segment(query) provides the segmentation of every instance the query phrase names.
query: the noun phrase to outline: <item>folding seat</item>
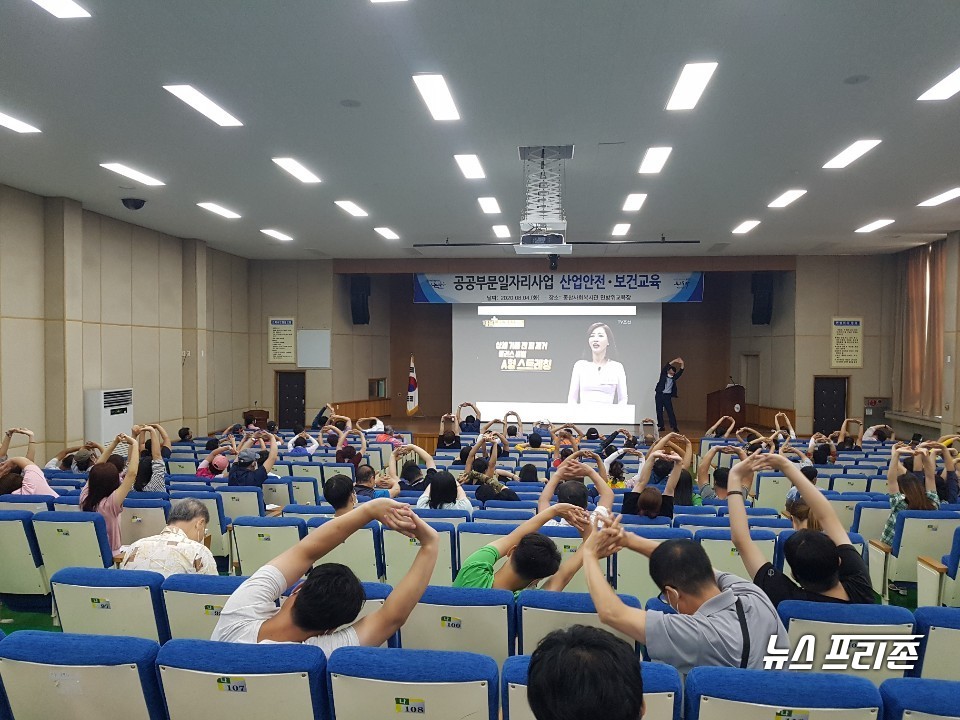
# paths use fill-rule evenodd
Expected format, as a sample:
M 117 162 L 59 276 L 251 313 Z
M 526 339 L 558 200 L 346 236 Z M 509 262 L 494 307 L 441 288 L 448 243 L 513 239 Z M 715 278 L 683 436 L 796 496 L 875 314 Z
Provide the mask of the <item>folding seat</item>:
M 545 526 L 539 531 L 553 540 L 560 552 L 562 562 L 577 552 L 583 542 L 581 535 L 574 527 L 564 526 Z M 564 590 L 565 592 L 582 593 L 588 592 L 585 575 L 581 568 L 570 581 Z M 609 576 L 610 570 L 610 563 L 609 559 L 598 561 L 605 576 Z
M 222 609 L 230 595 L 247 579 L 243 576 L 217 576 L 197 574 L 177 574 L 167 577 L 163 582 L 161 588 L 167 621 L 171 638 L 203 639 L 207 640 L 211 637 Z
M 477 510 L 473 513 L 472 518 L 473 522 L 482 523 L 506 523 L 516 525 L 521 523 L 533 517 L 534 511 L 525 509 L 517 510 L 501 510 Z
M 756 491 L 757 497 L 755 503 L 756 507 L 765 507 L 774 509 L 778 512 L 784 508 L 786 496 L 793 486 L 789 479 L 783 474 L 772 472 L 759 472 L 756 477 Z
M 52 509 L 52 504 L 56 498 L 51 495 L 30 495 L 9 494 L 5 495 L 0 495 L 0 510 L 20 510 L 32 513 L 37 513 L 47 511 Z
M 888 583 L 917 583 L 917 558 L 921 556 L 940 557 L 950 550 L 954 533 L 960 526 L 960 513 L 936 511 L 906 511 L 897 514 L 893 543 L 889 546 L 878 540 L 871 539 L 869 547 L 871 581 L 874 591 L 886 599 L 888 595 Z
M 960 717 L 960 682 L 930 679 L 889 679 L 880 686 L 880 693 L 883 703 L 883 720 L 947 720 Z
M 890 505 L 886 499 L 858 502 L 855 507 L 853 521 L 850 527 L 851 531 L 860 534 L 867 540 L 880 539 L 887 519 L 890 514 Z
M 23 510 L 0 510 L 0 565 L 3 569 L 0 573 L 0 595 L 45 595 L 49 593 L 49 584 L 40 550 L 32 523 L 33 514 Z
M 239 644 L 175 638 L 160 649 L 156 659 L 161 686 L 170 720 L 235 720 L 239 718 L 309 718 L 324 720 L 328 719 L 328 701 L 325 679 L 326 660 L 323 651 L 316 646 L 293 643 L 269 644 Z
M 721 506 L 707 505 L 701 506 L 682 506 L 675 509 L 677 515 L 698 515 L 717 516 L 721 514 L 721 509 L 725 515 L 726 508 Z
M 211 540 L 210 549 L 212 554 L 216 557 L 227 557 L 230 553 L 230 540 L 228 532 L 228 527 L 233 519 L 224 513 L 223 494 L 211 491 L 208 492 L 171 492 L 171 501 L 175 502 L 181 499 L 192 498 L 204 504 L 210 517 L 207 527 Z
M 215 492 L 221 495 L 224 511 L 227 516 L 234 518 L 242 516 L 265 516 L 265 509 L 262 491 L 259 487 L 243 487 L 228 487 L 216 488 Z
M 382 528 L 383 558 L 385 565 L 385 582 L 396 584 L 408 573 L 420 548 L 420 541 L 388 528 Z M 434 528 L 439 536 L 439 546 L 438 557 L 429 584 L 446 587 L 451 586 L 458 569 L 456 550 L 456 525 L 449 522 L 428 520 L 427 524 Z
M 345 475 L 355 482 L 356 478 L 355 468 L 352 463 L 325 462 L 321 464 L 322 478 L 324 482 L 337 475 Z
M 828 479 L 828 485 L 829 489 L 843 493 L 864 493 L 869 491 L 870 487 L 870 473 L 855 473 L 852 470 L 843 474 L 836 475 Z
M 694 535 L 694 540 L 700 543 L 710 559 L 713 566 L 717 571 L 730 573 L 743 577 L 746 572 L 739 554 L 732 540 L 731 529 L 707 529 L 697 531 Z M 765 558 L 772 563 L 774 558 L 777 534 L 768 530 L 760 529 L 750 529 L 751 538 Z
M 282 479 L 292 475 L 292 464 L 289 462 L 275 462 L 270 473 Z
M 846 529 L 851 529 L 853 524 L 857 504 L 863 502 L 870 502 L 871 495 L 861 492 L 843 492 L 837 497 L 830 497 L 828 499 L 842 525 Z
M 497 720 L 499 713 L 498 690 L 499 669 L 492 658 L 475 653 L 420 650 L 347 647 L 335 651 L 327 663 L 332 714 L 341 719 L 396 717 L 398 713 L 440 718 L 465 718 Z
M 867 635 L 904 636 L 904 640 L 912 640 L 914 636 L 914 618 L 911 612 L 902 607 L 886 605 L 858 605 L 789 600 L 781 602 L 777 608 L 779 616 L 787 630 L 791 649 L 791 670 L 805 670 L 838 672 L 865 678 L 878 685 L 884 680 L 894 677 L 903 677 L 905 671 L 889 668 L 885 662 L 875 663 L 877 656 L 868 652 L 868 648 L 855 640 L 850 643 L 845 669 L 829 667 L 843 661 L 830 657 L 840 645 L 832 637 L 844 635 Z M 814 637 L 812 657 L 804 655 L 798 663 L 794 655 L 803 637 L 808 635 Z M 868 668 L 854 668 L 854 652 L 867 652 L 859 662 Z M 887 645 L 888 654 L 894 652 L 892 643 Z M 878 643 L 874 643 L 874 650 L 879 651 Z M 802 667 L 805 662 L 809 667 Z
M 751 507 L 747 506 L 745 510 L 748 517 L 767 517 L 774 518 L 779 517 L 779 512 L 771 508 L 763 507 Z M 706 506 L 716 510 L 716 514 L 720 517 L 724 517 L 729 515 L 729 509 L 727 505 L 721 505 L 719 506 Z M 676 514 L 688 514 L 689 507 L 682 507 Z
M 114 561 L 107 534 L 104 518 L 97 512 L 48 512 L 36 513 L 33 517 L 33 524 L 47 576 L 51 577 L 58 570 L 68 567 L 83 567 L 108 568 L 113 566 Z
M 531 654 L 542 638 L 554 630 L 577 624 L 600 627 L 632 644 L 636 643 L 633 639 L 610 627 L 602 625 L 600 621 L 589 593 L 556 592 L 537 590 L 524 590 L 517 598 L 517 620 L 518 648 L 520 654 Z M 629 607 L 642 608 L 640 601 L 634 596 L 619 594 L 620 599 Z
M 169 494 L 165 491 L 162 492 L 158 491 L 130 491 L 127 496 L 127 499 L 146 500 L 169 500 Z
M 815 720 L 834 718 L 845 720 L 876 720 L 883 707 L 879 690 L 867 679 L 845 675 L 714 667 L 696 667 L 686 677 L 684 699 L 684 720 L 770 720 L 774 718 L 809 718 Z
M 960 669 L 956 662 L 956 650 L 960 643 L 960 608 L 934 607 L 918 607 L 915 613 L 916 633 L 924 635 L 920 662 L 912 674 L 918 677 L 930 679 L 960 681 Z M 956 707 L 960 710 L 960 702 Z
M 649 559 L 645 556 L 630 550 L 623 550 L 612 556 L 614 584 L 618 591 L 645 600 L 658 595 L 660 591 L 651 578 L 649 572 Z M 692 533 L 685 529 L 665 527 L 640 527 L 632 526 L 627 531 L 648 539 L 663 541 L 673 539 L 693 539 Z
M 793 528 L 792 522 L 784 518 L 763 516 L 758 517 L 748 517 L 748 525 L 751 530 L 755 529 L 760 530 L 768 530 L 778 535 Z
M 233 534 L 235 546 L 235 565 L 239 565 L 239 574 L 250 575 L 277 556 L 299 543 L 306 536 L 306 524 L 302 519 L 287 517 L 264 517 L 242 516 L 233 520 Z
M 335 513 L 335 509 L 329 505 L 313 505 L 291 504 L 283 507 L 283 517 L 295 517 L 303 519 L 305 522 L 317 516 L 331 516 Z
M 171 508 L 170 500 L 152 499 L 133 499 L 127 498 L 124 502 L 120 518 L 121 541 L 123 545 L 130 545 L 141 539 L 159 534 L 165 528 Z
M 301 463 L 292 463 L 290 466 L 290 475 L 293 477 L 311 477 L 322 485 L 323 479 L 322 469 L 322 464 L 318 462 L 303 462 Z
M 262 486 L 263 498 L 265 505 L 273 505 L 281 507 L 285 506 L 293 502 L 292 479 L 288 478 L 269 478 Z
M 625 527 L 636 526 L 644 527 L 655 526 L 671 527 L 672 523 L 672 518 L 664 517 L 659 517 L 651 518 L 641 515 L 625 514 L 621 514 L 621 526 Z M 715 513 L 700 513 L 706 517 L 716 517 Z M 616 503 L 613 508 L 614 512 L 619 512 Z
M 427 588 L 400 632 L 401 646 L 407 649 L 421 649 L 475 652 L 490 656 L 500 665 L 512 654 L 515 643 L 514 610 L 514 595 L 509 590 L 436 587 L 432 586 Z
M 148 571 L 124 571 L 100 568 L 64 568 L 53 574 L 50 581 L 61 626 L 68 633 L 140 637 L 163 643 L 170 637 L 161 591 L 164 578 L 161 574 Z
M 293 504 L 308 505 L 318 505 L 322 498 L 322 494 L 318 489 L 318 483 L 316 479 L 311 477 L 292 475 L 290 478 L 290 483 L 293 499 Z
M 350 568 L 362 582 L 379 582 L 384 575 L 382 535 L 383 531 L 379 522 L 372 521 L 355 532 L 342 544 L 325 555 L 321 562 L 340 563 Z M 332 516 L 318 516 L 307 521 L 308 532 L 312 532 L 332 518 Z
M 653 662 L 640 662 L 641 670 L 645 711 L 644 717 L 653 720 L 680 720 L 680 712 L 683 687 L 681 677 L 675 668 L 665 664 Z M 518 655 L 507 659 L 503 664 L 501 694 L 502 700 L 503 720 L 535 720 L 527 700 L 528 671 L 530 655 Z
M 529 509 L 536 512 L 537 508 L 537 501 L 513 501 L 491 500 L 484 503 L 484 509 L 499 509 L 510 510 Z M 470 490 L 466 490 L 471 486 L 465 486 L 465 490 L 470 494 Z
M 140 638 L 90 635 L 23 630 L 12 634 L 0 642 L 0 682 L 5 690 L 14 717 L 25 720 L 48 718 L 69 718 L 73 720 L 102 720 L 107 716 L 126 720 L 165 720 L 166 716 L 158 684 L 155 663 L 159 647 L 156 642 Z
M 440 521 L 457 526 L 465 522 L 470 522 L 472 513 L 468 511 L 460 510 L 446 509 L 414 508 L 414 512 L 425 520 Z
M 713 529 L 729 529 L 730 523 L 728 516 L 720 517 L 714 517 L 707 515 L 699 515 L 689 516 L 680 514 L 676 514 L 673 519 L 673 527 L 685 529 L 694 534 L 700 530 Z
M 198 463 L 195 458 L 192 459 L 185 456 L 176 458 L 172 456 L 167 462 L 167 469 L 169 474 L 195 474 L 198 468 Z
M 187 482 L 181 481 L 168 483 L 167 489 L 169 494 L 176 492 L 213 492 L 210 485 L 207 481 L 198 478 L 197 482 Z

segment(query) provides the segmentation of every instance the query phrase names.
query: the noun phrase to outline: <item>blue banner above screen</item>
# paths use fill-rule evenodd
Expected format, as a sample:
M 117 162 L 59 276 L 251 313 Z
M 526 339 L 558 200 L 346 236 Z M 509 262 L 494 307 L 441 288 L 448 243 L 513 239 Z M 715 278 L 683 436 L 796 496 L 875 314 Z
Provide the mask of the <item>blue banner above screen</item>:
M 485 421 L 502 417 L 508 409 L 517 412 L 525 423 L 549 419 L 554 425 L 568 422 L 601 425 L 635 425 L 654 414 L 654 390 L 661 367 L 661 304 L 651 303 L 640 305 L 610 306 L 570 305 L 566 306 L 522 305 L 458 305 L 453 308 L 453 406 L 465 401 L 476 402 Z
M 517 303 L 521 304 L 640 303 L 702 302 L 704 278 L 701 272 L 684 273 L 601 273 L 589 274 L 567 273 L 461 274 L 415 274 L 415 303 L 446 304 Z

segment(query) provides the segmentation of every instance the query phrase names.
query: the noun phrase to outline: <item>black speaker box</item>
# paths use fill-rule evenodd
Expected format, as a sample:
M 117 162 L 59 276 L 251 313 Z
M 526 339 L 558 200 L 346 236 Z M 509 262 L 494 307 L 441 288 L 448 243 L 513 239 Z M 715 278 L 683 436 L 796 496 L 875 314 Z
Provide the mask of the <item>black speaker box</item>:
M 753 296 L 752 319 L 752 325 L 767 325 L 771 323 L 773 308 L 773 291 L 775 274 L 767 272 L 754 272 L 751 279 L 751 288 Z
M 350 290 L 352 323 L 355 325 L 365 325 L 370 323 L 370 315 L 368 301 L 370 293 L 370 278 L 366 275 L 350 275 Z

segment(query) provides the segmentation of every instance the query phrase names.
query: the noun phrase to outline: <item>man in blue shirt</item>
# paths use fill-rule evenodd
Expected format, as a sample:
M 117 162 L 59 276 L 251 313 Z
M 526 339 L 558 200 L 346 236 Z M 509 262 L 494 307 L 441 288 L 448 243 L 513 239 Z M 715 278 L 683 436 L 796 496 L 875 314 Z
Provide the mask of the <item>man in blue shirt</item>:
M 261 465 L 258 461 L 258 453 L 249 448 L 244 448 L 239 452 L 236 460 L 229 471 L 228 482 L 229 486 L 245 486 L 262 487 L 277 458 L 278 453 L 277 438 L 271 434 L 269 452 L 268 456 Z

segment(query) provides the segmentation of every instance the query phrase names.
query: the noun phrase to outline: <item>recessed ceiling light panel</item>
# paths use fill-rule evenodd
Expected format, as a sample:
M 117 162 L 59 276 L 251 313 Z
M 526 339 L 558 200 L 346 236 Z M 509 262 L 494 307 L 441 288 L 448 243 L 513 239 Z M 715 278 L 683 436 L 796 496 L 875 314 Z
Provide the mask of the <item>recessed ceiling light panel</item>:
M 261 229 L 261 233 L 282 241 L 292 241 L 294 238 L 286 234 L 274 229 Z
M 855 232 L 860 233 L 869 233 L 893 223 L 894 219 L 879 219 L 857 229 Z
M 298 161 L 293 158 L 288 158 L 283 157 L 279 158 L 272 158 L 272 161 L 297 179 L 304 183 L 320 183 L 321 179 Z
M 458 165 L 462 173 L 466 179 L 482 179 L 486 177 L 477 155 L 473 154 L 463 154 L 461 155 L 455 155 L 454 158 Z
M 760 221 L 751 219 L 752 220 L 746 220 L 742 222 L 732 230 L 732 234 L 745 234 L 752 230 L 760 224 Z
M 196 204 L 203 209 L 228 219 L 239 219 L 241 215 L 216 203 L 210 202 L 201 202 Z
M 100 166 L 119 174 L 146 185 L 153 186 L 163 186 L 165 183 L 141 172 L 120 163 L 104 163 Z
M 190 85 L 164 85 L 163 88 L 217 124 L 224 127 L 231 127 L 242 126 L 243 123 Z
M 509 226 L 505 225 L 495 225 L 491 227 L 496 237 L 501 238 L 509 238 L 511 235 L 510 231 Z
M 948 99 L 960 91 L 960 67 L 924 93 L 917 99 L 920 101 L 935 101 Z
M 614 225 L 611 235 L 616 236 L 624 236 L 629 232 L 630 228 L 630 224 L 624 223 Z
M 357 217 L 366 217 L 368 213 L 352 201 L 346 200 L 335 201 L 336 205 L 351 215 Z
M 51 14 L 60 19 L 85 18 L 91 17 L 90 13 L 73 0 L 31 0 L 36 4 Z
M 960 196 L 960 186 L 947 191 L 922 202 L 917 205 L 921 207 L 931 207 L 939 205 L 954 199 Z
M 501 211 L 499 204 L 495 197 L 482 197 L 477 199 L 483 212 L 487 214 L 499 214 Z
M 415 84 L 430 112 L 434 119 L 440 121 L 459 120 L 460 116 L 454 101 L 443 76 L 439 74 L 423 74 L 412 76 Z
M 647 197 L 647 194 L 636 193 L 628 195 L 622 208 L 623 212 L 636 212 L 640 210 L 644 203 Z
M 373 229 L 383 237 L 389 240 L 399 240 L 399 235 L 391 229 L 387 227 L 377 227 Z
M 3 113 L 0 113 L 0 126 L 2 126 L 19 133 L 41 133 L 40 129 L 37 128 Z
M 663 147 L 652 147 L 648 148 L 639 167 L 638 172 L 642 174 L 655 174 L 661 172 L 666 162 L 672 151 L 672 147 L 661 146 Z
M 768 206 L 770 208 L 780 208 L 785 207 L 792 203 L 808 192 L 804 189 L 793 189 L 785 192 L 771 202 Z
M 672 94 L 666 106 L 666 110 L 689 110 L 694 108 L 712 76 L 718 65 L 715 61 L 706 63 L 689 63 L 683 69 Z
M 839 169 L 844 168 L 878 145 L 882 141 L 878 139 L 866 139 L 856 141 L 822 166 L 825 169 Z

